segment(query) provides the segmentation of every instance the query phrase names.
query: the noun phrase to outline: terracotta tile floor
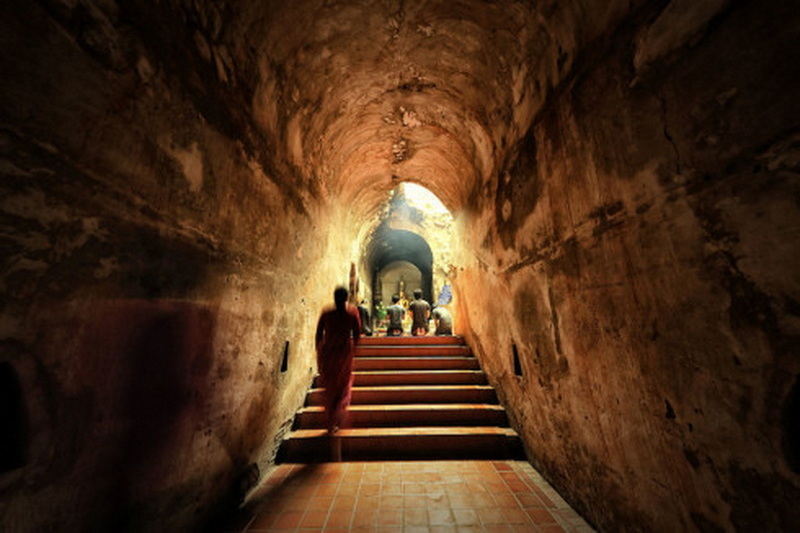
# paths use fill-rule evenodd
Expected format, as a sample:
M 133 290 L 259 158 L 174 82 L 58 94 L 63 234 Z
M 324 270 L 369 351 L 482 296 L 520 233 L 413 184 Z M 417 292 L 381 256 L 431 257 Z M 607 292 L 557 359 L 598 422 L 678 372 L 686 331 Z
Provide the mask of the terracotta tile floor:
M 251 494 L 237 524 L 227 530 L 232 532 L 287 531 L 310 532 L 316 531 L 401 532 L 589 532 L 593 530 L 541 477 L 526 461 L 421 461 L 417 462 L 374 462 L 332 463 L 313 465 L 281 465 L 274 468 Z

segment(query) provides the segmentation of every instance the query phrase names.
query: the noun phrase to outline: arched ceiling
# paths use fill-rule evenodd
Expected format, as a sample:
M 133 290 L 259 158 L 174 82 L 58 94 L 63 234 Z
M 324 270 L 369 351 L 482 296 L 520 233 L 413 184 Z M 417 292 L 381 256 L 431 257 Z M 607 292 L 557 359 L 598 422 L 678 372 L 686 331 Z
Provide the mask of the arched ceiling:
M 469 200 L 502 167 L 509 151 L 526 131 L 549 91 L 567 73 L 580 46 L 621 18 L 636 1 L 591 2 L 587 0 L 512 1 L 388 0 L 337 1 L 315 0 L 273 1 L 253 0 L 237 4 L 236 13 L 245 35 L 242 42 L 250 43 L 258 57 L 260 80 L 252 101 L 256 122 L 286 155 L 301 177 L 324 195 L 338 198 L 364 217 L 373 216 L 387 197 L 385 193 L 401 181 L 416 181 L 436 193 L 452 212 L 469 206 Z

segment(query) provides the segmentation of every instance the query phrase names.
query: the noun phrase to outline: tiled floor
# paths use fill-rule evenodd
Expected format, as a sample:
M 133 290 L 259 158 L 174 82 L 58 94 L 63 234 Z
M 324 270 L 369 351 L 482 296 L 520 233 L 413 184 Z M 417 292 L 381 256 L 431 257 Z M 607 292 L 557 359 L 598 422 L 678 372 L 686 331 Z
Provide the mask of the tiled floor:
M 593 530 L 541 477 L 526 461 L 421 461 L 407 462 L 328 463 L 316 465 L 282 465 L 274 468 L 250 497 L 240 525 L 230 531 L 244 532 L 271 531 L 326 531 L 449 532 L 589 532 Z

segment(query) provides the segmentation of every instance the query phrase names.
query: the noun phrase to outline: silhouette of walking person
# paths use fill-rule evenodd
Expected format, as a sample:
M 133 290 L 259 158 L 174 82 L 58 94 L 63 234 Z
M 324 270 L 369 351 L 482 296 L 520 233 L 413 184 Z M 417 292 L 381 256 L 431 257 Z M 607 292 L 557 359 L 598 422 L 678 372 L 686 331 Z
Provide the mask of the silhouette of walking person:
M 356 308 L 347 304 L 348 290 L 343 287 L 337 287 L 334 292 L 335 307 L 326 309 L 319 318 L 315 336 L 318 368 L 321 384 L 324 389 L 324 400 L 326 427 L 330 435 L 334 435 L 342 425 L 350 402 L 353 377 L 352 372 L 355 347 L 359 341 L 361 327 L 359 314 Z

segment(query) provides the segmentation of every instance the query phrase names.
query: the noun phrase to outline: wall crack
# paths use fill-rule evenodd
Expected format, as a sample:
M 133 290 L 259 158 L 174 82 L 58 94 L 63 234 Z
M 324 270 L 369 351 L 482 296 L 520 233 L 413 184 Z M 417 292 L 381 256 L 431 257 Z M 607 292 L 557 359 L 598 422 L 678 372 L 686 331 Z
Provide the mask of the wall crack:
M 668 115 L 666 98 L 663 96 L 659 96 L 660 104 L 661 102 L 663 125 L 663 133 L 665 138 L 670 144 L 675 155 L 676 161 L 675 166 L 676 174 L 681 175 L 681 158 L 679 149 L 672 135 L 670 134 L 668 126 Z

